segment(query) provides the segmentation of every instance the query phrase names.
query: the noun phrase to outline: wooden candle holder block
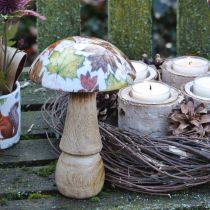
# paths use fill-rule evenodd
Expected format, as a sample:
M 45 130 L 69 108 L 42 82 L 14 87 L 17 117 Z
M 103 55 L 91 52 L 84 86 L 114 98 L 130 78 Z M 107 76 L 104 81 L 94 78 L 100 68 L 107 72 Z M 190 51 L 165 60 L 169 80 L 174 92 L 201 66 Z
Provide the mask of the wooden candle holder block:
M 152 65 L 149 65 L 148 67 L 148 71 L 147 76 L 144 80 L 146 81 L 157 80 L 158 78 L 158 73 L 156 67 Z M 136 78 L 134 81 L 134 83 L 137 83 L 143 81 L 143 80 L 142 80 L 137 77 Z
M 195 79 L 195 78 L 200 75 L 194 76 L 189 76 L 183 75 L 180 73 L 174 71 L 172 67 L 173 59 L 172 57 L 171 59 L 164 60 L 166 61 L 162 64 L 161 68 L 162 70 L 162 81 L 169 85 L 174 87 L 178 89 L 180 89 L 182 85 L 183 85 Z M 210 75 L 210 72 L 208 72 L 209 73 Z
M 206 100 L 203 98 L 199 98 L 195 96 L 197 95 L 193 94 L 192 87 L 193 82 L 190 82 L 188 83 L 184 85 L 181 86 L 181 91 L 185 99 L 188 100 L 191 98 L 195 101 L 194 102 L 195 106 L 197 106 L 202 103 L 203 103 L 208 111 L 210 111 L 210 100 Z M 185 87 L 187 85 L 187 87 L 188 85 L 187 90 L 186 92 Z
M 171 112 L 184 98 L 181 93 L 181 92 L 174 88 L 170 89 L 171 95 L 169 99 L 160 104 L 144 104 L 132 98 L 130 94 L 131 90 L 131 87 L 127 87 L 119 91 L 118 98 L 118 102 L 119 106 L 118 113 L 118 127 L 125 129 L 130 129 L 138 131 L 147 134 L 155 136 L 163 136 L 167 135 L 168 131 L 168 116 Z

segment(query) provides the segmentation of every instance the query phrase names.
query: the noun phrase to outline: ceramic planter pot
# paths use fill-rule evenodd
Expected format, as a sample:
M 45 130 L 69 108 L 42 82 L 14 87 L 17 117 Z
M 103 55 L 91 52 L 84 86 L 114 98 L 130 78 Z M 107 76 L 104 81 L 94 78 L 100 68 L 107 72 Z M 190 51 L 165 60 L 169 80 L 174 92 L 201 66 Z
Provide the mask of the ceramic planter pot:
M 0 149 L 5 149 L 10 147 L 19 141 L 20 137 L 21 129 L 20 119 L 21 121 L 21 114 L 20 93 L 20 86 L 19 82 L 16 82 L 16 87 L 14 91 L 7 95 L 0 96 Z

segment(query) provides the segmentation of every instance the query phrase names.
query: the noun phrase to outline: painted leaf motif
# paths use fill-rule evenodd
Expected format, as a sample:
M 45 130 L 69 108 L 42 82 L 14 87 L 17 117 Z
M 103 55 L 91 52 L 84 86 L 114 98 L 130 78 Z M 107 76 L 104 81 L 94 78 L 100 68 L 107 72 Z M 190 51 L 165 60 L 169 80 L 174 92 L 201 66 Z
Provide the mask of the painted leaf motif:
M 130 62 L 128 58 L 125 54 L 112 44 L 106 41 L 96 38 L 90 38 L 91 41 L 92 39 L 92 43 L 100 46 L 103 47 L 108 50 L 113 54 L 112 56 L 114 55 L 118 62 L 122 64 L 121 59 L 118 57 L 123 57 L 129 64 Z
M 65 39 L 71 41 L 75 43 L 76 41 L 74 37 L 68 37 Z
M 79 43 L 91 43 L 91 39 L 83 36 L 74 36 L 69 38 L 72 38 L 74 42 Z
M 122 65 L 129 65 L 130 67 L 131 68 L 126 68 L 126 71 L 130 72 L 131 76 L 131 79 L 134 80 L 135 78 L 135 70 L 131 64 L 131 63 L 127 56 L 123 53 L 116 47 L 110 43 L 101 39 L 96 38 L 92 38 L 82 37 L 75 36 L 74 39 L 78 44 L 81 43 L 85 43 L 90 45 L 83 50 L 86 52 L 91 52 L 94 54 L 87 57 L 91 62 L 94 61 L 92 64 L 92 71 L 97 71 L 100 67 L 105 73 L 108 71 L 107 66 L 108 63 L 111 67 L 114 73 L 117 69 L 117 63 L 119 63 Z M 126 60 L 127 64 L 124 63 Z
M 7 99 L 6 98 L 2 98 L 1 100 L 0 98 L 0 105 L 4 105 L 2 104 L 6 103 Z
M 107 91 L 119 89 L 126 86 L 127 85 L 127 81 L 126 80 L 124 81 L 119 81 L 113 76 L 115 75 L 110 74 L 106 82 L 107 86 Z
M 61 40 L 58 41 L 52 44 L 47 48 L 49 52 L 52 52 L 56 46 L 60 44 L 61 42 Z
M 105 74 L 108 70 L 108 64 L 110 65 L 114 73 L 115 71 L 116 73 L 117 67 L 118 69 L 117 64 L 115 59 L 114 59 L 115 57 L 110 51 L 102 47 L 98 46 L 89 46 L 82 50 L 86 52 L 90 52 L 93 54 L 88 56 L 88 60 L 91 62 L 92 67 L 92 71 L 97 71 L 101 68 Z
M 107 42 L 103 41 L 101 41 L 99 45 L 110 51 L 116 58 L 118 61 L 118 62 L 122 63 L 119 57 L 120 56 L 121 56 L 125 59 L 127 60 L 127 57 L 118 49 L 113 45 Z
M 96 88 L 97 80 L 97 76 L 91 77 L 90 73 L 88 71 L 86 75 L 81 74 L 80 79 L 82 87 L 87 91 L 95 90 L 99 88 Z
M 29 77 L 30 79 L 31 80 L 37 83 L 41 83 L 41 82 L 43 75 L 40 75 L 43 63 L 39 58 L 35 64 L 34 63 L 33 71 L 30 71 Z
M 128 84 L 132 84 L 136 77 L 136 70 L 132 67 L 134 69 L 131 69 L 126 66 L 125 65 L 125 70 L 127 73 Z
M 50 73 L 54 73 L 64 78 L 68 78 L 72 79 L 77 77 L 77 70 L 82 66 L 85 59 L 85 57 L 81 55 L 76 55 L 74 50 L 71 48 L 67 48 L 62 51 L 63 52 L 55 51 L 51 54 L 49 58 L 50 64 L 47 65 L 47 68 Z

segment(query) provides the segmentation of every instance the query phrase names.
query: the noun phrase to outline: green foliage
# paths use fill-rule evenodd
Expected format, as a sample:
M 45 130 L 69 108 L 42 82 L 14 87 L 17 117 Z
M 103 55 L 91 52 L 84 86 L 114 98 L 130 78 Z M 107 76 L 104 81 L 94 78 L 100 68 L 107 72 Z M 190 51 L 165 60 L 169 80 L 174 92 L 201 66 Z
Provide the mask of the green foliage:
M 14 23 L 10 23 L 8 27 L 7 34 L 7 42 L 9 47 L 10 45 L 10 47 L 14 45 L 16 42 L 15 40 L 14 42 L 14 38 L 17 32 L 19 24 L 19 21 L 18 21 Z M 4 24 L 0 24 L 0 35 L 1 39 L 3 35 L 3 30 Z
M 14 44 L 17 42 L 12 39 L 16 36 L 14 35 L 16 35 L 19 24 L 19 22 L 17 22 L 13 24 L 8 27 L 8 35 L 7 33 L 8 41 L 8 46 L 10 46 L 10 47 L 14 45 Z
M 38 193 L 31 193 L 30 195 L 29 193 L 28 199 L 35 199 L 48 198 L 51 196 L 49 195 Z
M 15 192 L 7 194 L 5 198 L 6 198 L 6 199 L 11 201 L 12 200 L 18 200 L 23 199 L 27 196 L 26 195 L 21 193 L 16 193 Z
M 33 138 L 29 135 L 27 134 L 22 134 L 21 136 L 21 140 L 29 140 Z
M 96 196 L 91 198 L 90 197 L 90 201 L 95 203 L 99 203 L 100 202 L 100 198 Z
M 4 206 L 7 205 L 8 201 L 18 200 L 27 199 L 38 199 L 47 198 L 51 197 L 51 195 L 38 193 L 28 193 L 30 194 L 26 193 L 9 193 L 3 197 L 0 198 L 0 206 Z
M 0 206 L 3 206 L 7 205 L 7 201 L 9 201 L 5 198 L 0 198 Z
M 56 161 L 51 162 L 47 167 L 42 168 L 35 172 L 38 176 L 45 177 L 47 177 L 53 173 L 54 173 L 56 166 Z

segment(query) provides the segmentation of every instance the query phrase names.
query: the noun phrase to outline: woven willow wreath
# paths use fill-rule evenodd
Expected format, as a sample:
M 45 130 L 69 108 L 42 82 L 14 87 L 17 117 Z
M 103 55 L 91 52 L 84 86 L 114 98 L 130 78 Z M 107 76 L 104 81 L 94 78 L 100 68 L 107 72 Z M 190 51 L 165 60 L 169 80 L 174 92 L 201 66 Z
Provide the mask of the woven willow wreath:
M 103 145 L 103 149 L 101 153 L 106 169 L 106 180 L 110 182 L 113 185 L 127 190 L 144 193 L 159 195 L 168 195 L 170 192 L 188 188 L 210 182 L 210 143 L 208 139 L 204 139 L 183 137 L 170 137 L 154 138 L 146 136 L 142 134 L 124 130 L 117 127 L 102 122 L 99 124 Z M 44 105 L 42 111 L 44 119 L 53 130 L 54 133 L 61 135 L 64 123 L 67 105 L 65 95 L 52 99 Z

